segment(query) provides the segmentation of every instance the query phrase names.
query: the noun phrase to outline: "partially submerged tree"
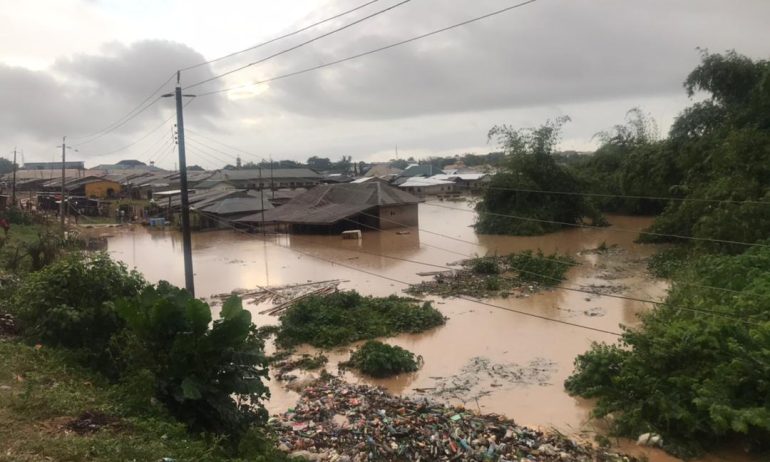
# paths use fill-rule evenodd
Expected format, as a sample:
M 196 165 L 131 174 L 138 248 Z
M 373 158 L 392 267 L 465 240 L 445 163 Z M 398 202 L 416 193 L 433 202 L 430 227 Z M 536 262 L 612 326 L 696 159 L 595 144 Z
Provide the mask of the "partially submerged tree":
M 488 140 L 495 139 L 506 154 L 500 172 L 494 175 L 477 207 L 479 215 L 475 225 L 478 232 L 493 234 L 535 235 L 555 231 L 564 227 L 583 222 L 587 216 L 593 224 L 603 223 L 602 216 L 580 195 L 581 189 L 578 180 L 567 170 L 556 162 L 552 155 L 558 142 L 562 126 L 571 119 L 565 116 L 547 122 L 536 129 L 517 129 L 508 125 L 495 126 L 489 131 Z

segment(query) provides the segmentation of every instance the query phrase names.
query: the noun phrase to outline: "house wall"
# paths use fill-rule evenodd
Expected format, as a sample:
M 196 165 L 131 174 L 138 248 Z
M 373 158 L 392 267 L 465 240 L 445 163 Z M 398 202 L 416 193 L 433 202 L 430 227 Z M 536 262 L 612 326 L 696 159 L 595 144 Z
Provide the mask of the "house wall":
M 418 204 L 404 204 L 406 205 L 388 206 L 383 206 L 379 208 L 380 225 L 379 226 L 380 229 L 390 229 L 408 226 L 418 226 Z
M 455 189 L 455 185 L 451 184 L 447 184 L 445 185 L 435 185 L 412 187 L 403 187 L 401 188 L 414 195 L 420 197 L 420 196 L 444 194 L 453 192 Z
M 117 197 L 123 188 L 119 183 L 108 181 L 100 181 L 98 182 L 89 183 L 85 185 L 85 196 L 89 198 L 94 198 L 105 199 L 111 197 Z

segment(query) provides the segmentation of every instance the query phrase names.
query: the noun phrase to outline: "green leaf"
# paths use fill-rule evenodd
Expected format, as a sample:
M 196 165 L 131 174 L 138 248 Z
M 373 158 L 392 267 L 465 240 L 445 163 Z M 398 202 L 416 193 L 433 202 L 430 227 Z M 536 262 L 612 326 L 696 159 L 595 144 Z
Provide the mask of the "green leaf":
M 224 319 L 230 319 L 240 312 L 243 311 L 242 304 L 240 297 L 233 295 L 226 300 L 223 305 L 221 310 L 220 317 Z
M 202 398 L 202 395 L 200 391 L 199 385 L 196 380 L 189 377 L 187 377 L 182 381 L 181 386 L 184 398 L 192 400 L 198 400 Z

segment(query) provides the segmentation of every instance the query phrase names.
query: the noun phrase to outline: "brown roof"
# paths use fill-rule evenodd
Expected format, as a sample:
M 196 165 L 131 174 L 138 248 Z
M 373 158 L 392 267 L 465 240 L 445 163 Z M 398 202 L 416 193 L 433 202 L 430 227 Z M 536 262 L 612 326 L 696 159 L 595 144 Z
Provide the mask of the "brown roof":
M 420 200 L 408 193 L 378 182 L 359 184 L 337 184 L 317 186 L 296 197 L 282 206 L 264 213 L 264 220 L 261 213 L 241 218 L 240 222 L 258 223 L 263 221 L 267 223 L 322 225 L 331 224 L 378 206 L 416 204 Z

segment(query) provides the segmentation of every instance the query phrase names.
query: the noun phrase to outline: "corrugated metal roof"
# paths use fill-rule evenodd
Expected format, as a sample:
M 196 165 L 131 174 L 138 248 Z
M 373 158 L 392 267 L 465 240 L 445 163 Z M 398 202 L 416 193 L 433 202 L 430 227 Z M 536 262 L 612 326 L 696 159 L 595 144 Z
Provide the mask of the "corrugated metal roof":
M 257 196 L 247 195 L 239 197 L 229 197 L 219 200 L 214 201 L 202 208 L 195 207 L 203 212 L 224 215 L 251 213 L 260 211 L 273 209 L 273 205 L 265 198 L 264 202 Z
M 264 213 L 264 222 L 275 223 L 300 224 L 332 224 L 348 217 L 378 206 L 416 204 L 420 200 L 410 194 L 379 182 L 356 184 L 350 183 L 318 186 L 296 197 L 284 205 Z M 256 214 L 237 221 L 255 223 L 263 221 L 262 214 Z
M 222 170 L 219 172 L 225 179 L 237 181 L 256 180 L 261 177 L 264 180 L 272 178 L 293 178 L 316 179 L 320 180 L 322 176 L 316 172 L 307 168 L 300 168 L 278 169 L 263 168 L 261 169 L 249 169 L 227 170 Z

